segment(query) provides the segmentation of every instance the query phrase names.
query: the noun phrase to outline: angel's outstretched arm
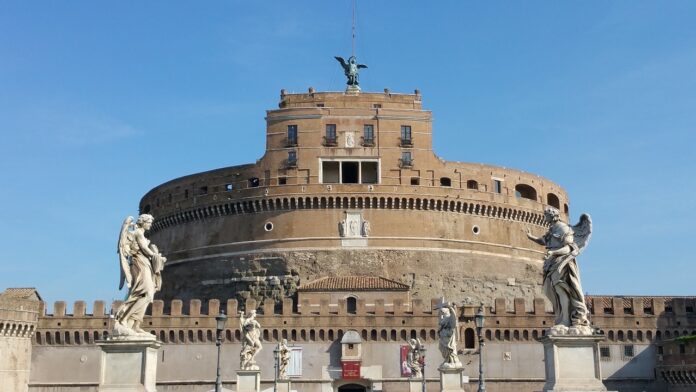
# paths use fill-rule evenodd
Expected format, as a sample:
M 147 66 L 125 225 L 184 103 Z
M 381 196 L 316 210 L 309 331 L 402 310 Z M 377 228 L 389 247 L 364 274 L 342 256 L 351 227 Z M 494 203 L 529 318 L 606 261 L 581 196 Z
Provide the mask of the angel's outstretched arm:
M 530 229 L 527 225 L 523 231 L 529 239 L 535 242 L 540 245 L 546 245 L 546 242 L 543 236 L 537 237 L 532 234 Z

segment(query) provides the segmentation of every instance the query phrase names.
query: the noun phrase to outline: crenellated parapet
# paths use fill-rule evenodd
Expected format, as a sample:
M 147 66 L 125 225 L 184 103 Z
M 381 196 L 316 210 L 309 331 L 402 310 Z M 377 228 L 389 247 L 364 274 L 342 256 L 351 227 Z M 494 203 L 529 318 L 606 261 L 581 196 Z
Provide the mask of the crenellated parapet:
M 167 302 L 155 300 L 149 309 L 143 326 L 167 344 L 212 343 L 215 335 L 215 317 L 223 310 L 230 318 L 224 336 L 228 342 L 237 342 L 241 339 L 233 321 L 241 311 L 257 310 L 264 340 L 274 342 L 284 338 L 296 343 L 336 340 L 348 329 L 356 329 L 366 341 L 401 341 L 416 336 L 428 341 L 437 340 L 437 307 L 439 300 L 434 299 L 428 302 L 417 299 L 410 301 L 394 300 L 393 306 L 385 307 L 383 299 L 366 308 L 364 300 L 358 299 L 355 308 L 349 307 L 346 300 L 339 300 L 336 306 L 329 306 L 328 301 L 322 301 L 321 306 L 315 307 L 295 303 L 291 298 L 285 298 L 279 307 L 273 302 L 261 303 L 251 298 L 241 303 L 234 299 L 223 302 L 216 299 L 204 301 L 197 299 L 188 301 L 174 300 Z M 647 344 L 664 336 L 696 331 L 696 324 L 692 321 L 676 330 L 667 322 L 672 316 L 692 318 L 691 307 L 696 297 L 673 298 L 655 297 L 597 297 L 587 296 L 587 300 L 593 325 L 603 330 L 610 342 L 633 342 Z M 85 301 L 77 301 L 69 314 L 63 301 L 54 303 L 54 313 L 41 316 L 35 336 L 35 344 L 52 345 L 90 344 L 108 334 L 113 322 L 109 315 L 121 302 L 115 301 L 107 311 L 104 301 L 95 301 L 92 314 L 86 313 Z M 533 300 L 496 298 L 491 305 L 484 308 L 486 319 L 485 338 L 492 342 L 536 342 L 553 323 L 553 315 L 546 299 L 538 298 Z M 473 338 L 475 331 L 474 316 L 478 310 L 478 305 L 459 303 L 461 346 L 473 350 L 477 344 Z

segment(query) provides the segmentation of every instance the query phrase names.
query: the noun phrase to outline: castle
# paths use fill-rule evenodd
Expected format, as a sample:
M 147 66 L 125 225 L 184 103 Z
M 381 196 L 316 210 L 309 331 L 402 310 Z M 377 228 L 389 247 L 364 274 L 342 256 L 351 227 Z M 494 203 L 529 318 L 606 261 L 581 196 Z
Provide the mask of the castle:
M 408 391 L 407 379 L 401 372 L 400 349 L 410 337 L 419 337 L 427 348 L 425 372 L 428 390 L 437 391 L 437 305 L 443 298 L 458 304 L 460 357 L 475 391 L 477 378 L 478 343 L 472 318 L 481 303 L 485 305 L 485 366 L 489 391 L 539 391 L 544 383 L 543 349 L 538 340 L 554 322 L 549 305 L 540 292 L 544 248 L 528 241 L 522 229 L 529 226 L 537 235 L 546 229 L 542 213 L 547 206 L 555 207 L 569 221 L 570 199 L 561 186 L 534 174 L 496 166 L 444 161 L 432 152 L 432 113 L 423 109 L 420 91 L 411 94 L 347 92 L 318 92 L 311 88 L 305 93 L 292 94 L 281 90 L 279 108 L 266 112 L 266 153 L 256 163 L 218 169 L 175 179 L 152 189 L 140 200 L 140 210 L 157 218 L 149 235 L 169 260 L 163 273 L 163 287 L 143 325 L 165 344 L 158 354 L 158 391 L 210 391 L 215 380 L 215 317 L 223 308 L 231 318 L 224 333 L 223 376 L 226 387 L 234 389 L 233 375 L 238 366 L 240 336 L 234 317 L 241 310 L 258 309 L 266 349 L 259 354 L 263 389 L 273 388 L 272 345 L 287 338 L 293 350 L 292 387 L 299 391 Z M 696 343 L 676 338 L 696 334 L 696 297 L 587 297 L 592 323 L 603 330 L 607 340 L 601 344 L 601 369 L 608 389 L 624 391 L 681 391 L 696 389 Z M 36 306 L 22 330 L 5 320 L 16 315 L 1 313 L 0 342 L 21 340 L 32 356 L 18 361 L 23 368 L 7 374 L 24 377 L 30 391 L 97 391 L 100 349 L 93 344 L 111 331 L 113 305 L 97 301 L 88 315 L 85 302 L 76 302 L 69 313 L 64 302 L 56 302 L 50 315 L 36 292 L 24 290 Z M 359 377 L 346 378 L 342 373 L 343 344 L 358 345 Z M 0 312 L 17 308 L 16 302 L 4 306 L 0 295 Z

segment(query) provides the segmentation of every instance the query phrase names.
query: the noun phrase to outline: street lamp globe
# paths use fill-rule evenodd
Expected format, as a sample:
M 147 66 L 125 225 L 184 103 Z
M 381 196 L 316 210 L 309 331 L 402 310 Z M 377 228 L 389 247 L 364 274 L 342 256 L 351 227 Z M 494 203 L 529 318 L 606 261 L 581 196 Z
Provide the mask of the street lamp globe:
M 220 313 L 216 318 L 216 328 L 218 333 L 219 333 L 225 329 L 225 326 L 227 321 L 227 317 L 224 311 L 224 310 L 220 312 Z
M 485 321 L 485 318 L 483 306 L 481 306 L 475 316 L 475 325 L 479 332 L 483 329 Z

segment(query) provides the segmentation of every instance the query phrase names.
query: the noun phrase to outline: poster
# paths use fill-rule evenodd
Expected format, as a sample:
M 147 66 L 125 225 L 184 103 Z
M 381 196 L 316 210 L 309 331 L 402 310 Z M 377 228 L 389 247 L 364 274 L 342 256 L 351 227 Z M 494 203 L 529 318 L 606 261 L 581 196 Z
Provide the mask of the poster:
M 402 345 L 400 348 L 400 360 L 401 376 L 404 377 L 410 377 L 411 375 L 411 371 L 409 366 L 408 365 L 408 357 L 410 349 L 410 345 Z

